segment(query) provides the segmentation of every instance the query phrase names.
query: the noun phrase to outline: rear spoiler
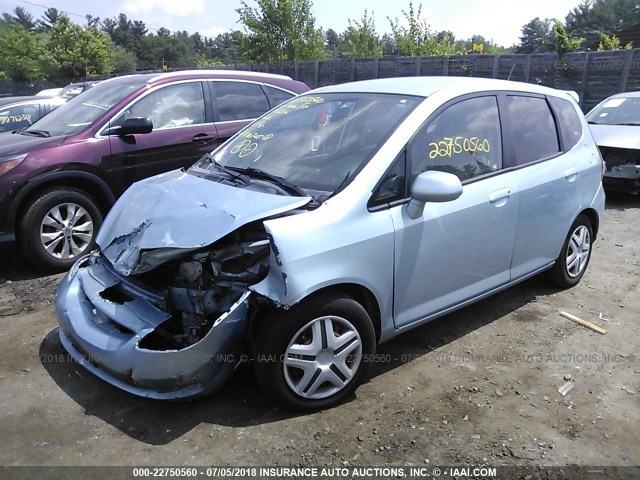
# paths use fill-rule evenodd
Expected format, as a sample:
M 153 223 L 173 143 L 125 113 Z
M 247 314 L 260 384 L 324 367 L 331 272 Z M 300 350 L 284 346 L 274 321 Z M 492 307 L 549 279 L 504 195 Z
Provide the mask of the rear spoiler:
M 564 93 L 568 94 L 570 96 L 578 103 L 580 102 L 579 95 L 576 91 L 568 90 L 564 90 Z

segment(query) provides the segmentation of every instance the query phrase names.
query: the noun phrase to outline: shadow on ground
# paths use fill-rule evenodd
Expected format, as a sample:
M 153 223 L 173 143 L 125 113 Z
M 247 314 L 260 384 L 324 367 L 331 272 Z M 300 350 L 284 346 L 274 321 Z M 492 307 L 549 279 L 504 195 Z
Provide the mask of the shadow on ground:
M 23 253 L 13 245 L 0 245 L 0 282 L 6 280 L 14 281 L 29 280 L 48 276 L 52 273 L 38 269 L 29 262 Z
M 274 422 L 299 415 L 282 409 L 263 393 L 256 383 L 252 370 L 244 365 L 238 368 L 227 386 L 213 396 L 194 402 L 160 402 L 136 397 L 121 391 L 96 378 L 70 359 L 63 351 L 56 328 L 48 334 L 40 345 L 40 357 L 43 365 L 57 384 L 67 395 L 84 408 L 86 414 L 98 417 L 134 439 L 149 444 L 158 445 L 168 443 L 202 423 L 236 427 L 242 427 Z M 506 291 L 404 334 L 382 345 L 378 351 L 383 358 L 392 360 L 372 364 L 367 381 L 376 382 L 375 378 L 433 350 L 444 346 L 462 336 L 491 323 L 534 300 L 538 296 L 555 292 L 538 278 L 534 278 Z M 42 361 L 54 358 L 65 360 L 53 362 Z M 355 400 L 355 394 L 349 401 Z
M 629 209 L 635 209 L 640 208 L 640 195 L 633 195 L 628 193 L 616 192 L 606 192 L 606 209 L 623 211 Z

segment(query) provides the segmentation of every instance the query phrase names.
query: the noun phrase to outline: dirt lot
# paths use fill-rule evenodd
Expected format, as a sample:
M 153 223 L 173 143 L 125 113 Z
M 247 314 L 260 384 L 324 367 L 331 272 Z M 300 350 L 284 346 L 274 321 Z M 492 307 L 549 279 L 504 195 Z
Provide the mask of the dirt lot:
M 68 359 L 59 343 L 52 299 L 60 275 L 44 276 L 26 267 L 10 249 L 0 253 L 0 465 L 330 465 L 512 464 L 517 465 L 640 465 L 640 287 L 640 198 L 610 195 L 604 220 L 588 272 L 579 286 L 569 291 L 554 291 L 537 278 L 400 337 L 380 348 L 381 361 L 374 365 L 369 379 L 349 402 L 331 410 L 300 416 L 281 410 L 257 388 L 250 369 L 240 368 L 229 385 L 216 396 L 196 403 L 160 403 L 132 397 L 96 379 Z M 603 336 L 557 315 L 558 310 L 566 310 L 605 327 L 609 332 Z M 564 398 L 557 389 L 569 381 L 573 388 Z

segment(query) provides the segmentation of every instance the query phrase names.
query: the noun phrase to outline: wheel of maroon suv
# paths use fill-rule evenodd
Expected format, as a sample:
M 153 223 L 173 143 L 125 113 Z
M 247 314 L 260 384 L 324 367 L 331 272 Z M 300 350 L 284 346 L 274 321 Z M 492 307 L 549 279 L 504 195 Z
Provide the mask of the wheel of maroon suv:
M 42 192 L 28 208 L 19 226 L 18 237 L 18 242 L 29 260 L 37 266 L 51 271 L 62 271 L 68 269 L 78 257 L 90 251 L 95 246 L 95 236 L 102 221 L 102 216 L 93 199 L 81 190 L 58 188 Z
M 375 333 L 370 317 L 360 304 L 348 296 L 333 294 L 313 297 L 287 310 L 278 309 L 262 321 L 256 333 L 256 339 L 253 351 L 253 364 L 258 381 L 264 390 L 277 400 L 289 407 L 300 410 L 315 410 L 330 407 L 340 402 L 358 386 L 367 366 L 367 361 L 375 351 Z

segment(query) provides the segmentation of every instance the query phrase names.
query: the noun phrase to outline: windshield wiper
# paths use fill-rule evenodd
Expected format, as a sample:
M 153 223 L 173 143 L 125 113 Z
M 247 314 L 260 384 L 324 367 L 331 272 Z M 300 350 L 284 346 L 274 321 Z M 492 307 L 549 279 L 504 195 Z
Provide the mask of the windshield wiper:
M 20 134 L 25 135 L 29 135 L 39 137 L 47 138 L 51 136 L 50 132 L 43 130 L 32 129 L 28 130 L 21 131 Z
M 640 126 L 640 122 L 626 122 L 624 123 L 618 123 L 614 125 L 625 126 Z
M 300 196 L 310 196 L 296 185 L 289 182 L 283 178 L 269 173 L 263 170 L 250 167 L 246 168 L 234 167 L 225 167 L 231 170 L 241 173 L 253 178 L 267 180 L 280 186 Z
M 232 179 L 243 183 L 247 183 L 242 181 L 241 174 L 238 173 L 218 163 L 208 152 L 199 159 L 195 166 L 204 169 L 208 170 L 212 166 Z

